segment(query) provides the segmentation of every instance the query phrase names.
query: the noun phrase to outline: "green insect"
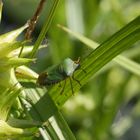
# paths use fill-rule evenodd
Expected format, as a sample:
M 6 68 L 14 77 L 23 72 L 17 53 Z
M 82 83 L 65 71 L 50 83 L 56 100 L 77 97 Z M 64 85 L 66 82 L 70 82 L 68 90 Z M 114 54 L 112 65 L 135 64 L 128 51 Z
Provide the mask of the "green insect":
M 48 71 L 46 72 L 41 73 L 38 78 L 37 81 L 37 83 L 41 86 L 48 86 L 56 84 L 62 82 L 60 81 L 64 81 L 64 85 L 60 93 L 61 94 L 62 94 L 65 88 L 66 83 L 66 79 L 69 79 L 70 81 L 71 88 L 72 92 L 73 95 L 74 93 L 72 84 L 72 80 L 74 80 L 81 86 L 80 80 L 79 82 L 76 78 L 75 80 L 74 74 L 76 70 L 80 69 L 81 65 L 80 67 L 80 59 L 79 57 L 77 61 L 74 61 L 70 59 L 70 58 L 66 58 L 62 63 L 56 66 L 48 68 Z M 85 72 L 83 69 L 82 70 Z

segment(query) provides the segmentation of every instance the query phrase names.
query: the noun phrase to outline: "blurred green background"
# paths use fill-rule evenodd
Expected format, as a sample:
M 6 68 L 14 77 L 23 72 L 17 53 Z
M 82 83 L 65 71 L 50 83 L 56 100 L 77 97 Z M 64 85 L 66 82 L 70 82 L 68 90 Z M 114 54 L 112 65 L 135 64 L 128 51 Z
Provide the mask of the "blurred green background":
M 140 100 L 140 77 L 132 74 L 116 64 L 111 63 L 109 68 L 105 67 L 102 71 L 92 78 L 89 83 L 82 88 L 78 95 L 71 98 L 65 105 L 62 110 L 65 117 L 68 123 L 78 140 L 91 140 L 95 139 L 104 140 L 140 140 Z M 64 0 L 60 2 L 45 41 L 46 47 L 39 51 L 37 55 L 38 58 L 37 63 L 31 66 L 36 72 L 40 72 L 44 70 L 49 66 L 61 62 L 64 58 L 69 57 L 75 60 L 80 56 L 82 60 L 91 50 L 80 42 L 71 37 L 56 26 L 58 23 L 66 26 L 72 30 L 83 34 L 89 38 L 100 43 L 101 43 L 111 35 L 117 31 L 126 24 L 140 14 L 140 0 L 68 0 Z M 21 26 L 27 22 L 27 20 L 31 18 L 38 4 L 39 0 L 18 0 L 14 1 L 4 0 L 3 20 L 1 26 L 1 33 L 15 28 Z M 140 43 L 137 43 L 124 53 L 124 55 L 139 63 L 140 61 Z M 45 6 L 38 22 L 33 35 L 34 40 L 36 39 L 45 19 L 46 10 Z M 46 4 L 52 4 L 47 1 Z

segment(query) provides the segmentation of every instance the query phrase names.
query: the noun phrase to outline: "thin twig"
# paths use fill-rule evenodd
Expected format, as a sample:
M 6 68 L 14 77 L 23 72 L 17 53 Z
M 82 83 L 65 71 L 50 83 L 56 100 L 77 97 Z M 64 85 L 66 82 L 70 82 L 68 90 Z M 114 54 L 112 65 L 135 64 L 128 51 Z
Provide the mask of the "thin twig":
M 25 35 L 25 37 L 28 41 L 29 40 L 34 29 L 40 14 L 43 8 L 43 6 L 46 0 L 41 0 L 37 8 L 35 13 L 32 18 L 28 21 L 29 26 Z

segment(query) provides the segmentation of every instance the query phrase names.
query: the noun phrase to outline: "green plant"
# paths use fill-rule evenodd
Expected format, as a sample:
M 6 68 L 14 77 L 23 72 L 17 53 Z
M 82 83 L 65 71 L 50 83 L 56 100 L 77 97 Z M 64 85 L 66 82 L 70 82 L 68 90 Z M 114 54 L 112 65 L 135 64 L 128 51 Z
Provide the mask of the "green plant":
M 0 53 L 0 62 L 1 68 L 0 81 L 0 96 L 1 100 L 0 107 L 0 138 L 35 139 L 52 139 L 57 140 L 62 139 L 71 140 L 76 139 L 62 115 L 60 111 L 66 101 L 70 99 L 73 95 L 71 91 L 71 84 L 67 78 L 66 86 L 63 80 L 61 82 L 61 86 L 65 85 L 65 89 L 61 96 L 60 91 L 59 84 L 54 85 L 49 88 L 42 87 L 38 87 L 36 83 L 38 78 L 38 74 L 29 68 L 28 64 L 35 61 L 34 57 L 38 50 L 42 47 L 41 44 L 47 32 L 59 0 L 54 0 L 47 10 L 49 11 L 39 36 L 33 46 L 26 46 L 27 41 L 16 41 L 16 39 L 22 31 L 28 27 L 28 23 L 18 29 L 0 36 L 0 42 L 1 46 Z M 79 137 L 82 139 L 92 139 L 93 137 L 97 140 L 114 139 L 118 137 L 116 127 L 110 131 L 114 119 L 120 106 L 124 102 L 128 102 L 135 95 L 130 95 L 124 94 L 131 75 L 125 76 L 121 70 L 111 65 L 100 74 L 102 76 L 96 81 L 99 81 L 99 86 L 92 81 L 92 77 L 107 64 L 113 59 L 124 68 L 136 75 L 140 75 L 139 70 L 139 64 L 122 56 L 117 56 L 130 47 L 140 39 L 140 16 L 137 16 L 134 20 L 130 22 L 123 27 L 121 29 L 98 46 L 98 44 L 87 38 L 60 25 L 58 26 L 67 32 L 68 32 L 86 45 L 92 48 L 96 48 L 94 51 L 90 49 L 90 53 L 83 59 L 82 57 L 80 64 L 85 73 L 79 70 L 75 71 L 75 78 L 80 82 L 80 86 L 77 81 L 72 80 L 73 89 L 75 98 L 76 98 L 78 91 L 86 85 L 91 79 L 91 83 L 82 91 L 88 91 L 90 94 L 90 98 L 94 98 L 94 106 L 89 113 L 92 117 L 93 121 L 90 125 L 86 125 L 87 129 L 90 128 L 87 133 L 81 133 Z M 120 7 L 114 7 L 114 13 L 118 15 L 118 25 L 125 24 L 123 16 L 119 13 Z M 132 117 L 125 119 L 130 123 L 136 114 L 132 112 Z M 79 109 L 73 117 L 78 118 Z M 139 103 L 134 107 L 134 112 L 138 107 Z M 62 38 L 59 37 L 58 39 L 63 44 Z M 1 1 L 0 9 L 2 12 L 2 3 Z M 96 0 L 94 4 L 98 5 L 99 4 Z M 89 99 L 85 102 L 88 106 Z M 101 94 L 95 95 L 96 91 Z M 21 136 L 32 136 L 25 138 Z M 86 111 L 86 107 L 85 105 L 83 110 Z M 54 53 L 54 58 L 58 52 Z M 80 119 L 75 120 L 80 122 L 81 116 Z M 120 72 L 116 75 L 117 70 Z M 120 79 L 118 75 L 122 75 Z M 82 102 L 86 101 L 82 98 Z M 100 78 L 103 78 L 100 82 Z M 114 4 L 112 0 L 112 5 Z M 114 76 L 115 80 L 113 81 Z M 119 128 L 121 128 L 120 124 Z M 21 52 L 22 47 L 22 54 Z

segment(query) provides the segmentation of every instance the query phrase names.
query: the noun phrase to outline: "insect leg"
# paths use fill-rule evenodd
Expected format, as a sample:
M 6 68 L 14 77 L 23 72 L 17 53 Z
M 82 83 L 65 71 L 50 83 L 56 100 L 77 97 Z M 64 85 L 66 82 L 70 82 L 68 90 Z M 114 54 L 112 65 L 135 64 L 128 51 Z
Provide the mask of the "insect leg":
M 78 80 L 74 77 L 74 73 L 73 72 L 72 79 L 75 80 L 81 87 L 81 84 L 79 80 Z
M 66 83 L 66 78 L 64 81 L 64 85 L 60 93 L 62 96 L 62 94 L 64 91 Z
M 80 69 L 86 74 L 87 73 L 85 69 L 81 68 Z
M 70 83 L 73 96 L 74 94 L 72 83 L 71 77 L 69 77 L 70 81 Z
M 81 68 L 80 61 L 80 57 L 77 57 L 79 58 L 75 61 L 73 61 L 77 64 L 79 64 L 78 70 L 79 69 L 80 69 L 85 73 L 88 73 L 82 68 Z

